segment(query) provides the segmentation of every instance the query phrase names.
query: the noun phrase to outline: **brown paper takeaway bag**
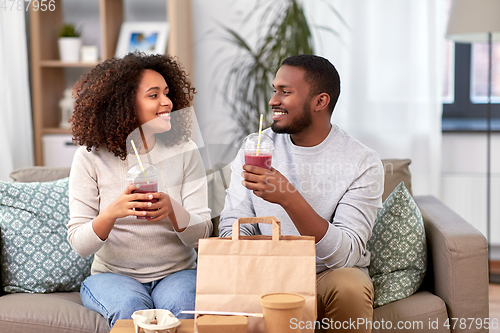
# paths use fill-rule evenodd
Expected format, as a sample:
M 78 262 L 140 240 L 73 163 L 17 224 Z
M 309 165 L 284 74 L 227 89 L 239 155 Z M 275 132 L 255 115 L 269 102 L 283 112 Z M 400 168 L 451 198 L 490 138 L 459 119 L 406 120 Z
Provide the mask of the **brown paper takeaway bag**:
M 306 301 L 303 311 L 302 321 L 309 321 L 314 322 L 316 318 L 316 257 L 314 237 L 304 236 L 281 236 L 280 222 L 274 217 L 239 218 L 233 225 L 232 238 L 208 238 L 199 240 L 196 297 L 196 310 L 203 311 L 226 311 L 263 313 L 259 298 L 264 294 L 280 292 L 297 293 L 305 297 Z M 272 236 L 240 236 L 240 223 L 268 223 L 273 225 Z M 264 323 L 262 318 L 248 317 L 248 332 L 264 332 Z M 291 328 L 298 327 L 298 323 L 291 322 Z

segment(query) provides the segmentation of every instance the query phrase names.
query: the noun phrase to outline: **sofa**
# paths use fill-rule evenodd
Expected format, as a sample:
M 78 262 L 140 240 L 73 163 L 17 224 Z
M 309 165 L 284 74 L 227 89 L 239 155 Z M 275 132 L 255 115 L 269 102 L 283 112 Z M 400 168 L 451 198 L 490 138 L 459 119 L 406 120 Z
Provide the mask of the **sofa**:
M 407 331 L 422 332 L 488 332 L 486 320 L 489 316 L 487 243 L 483 235 L 470 224 L 433 196 L 415 196 L 415 200 L 422 214 L 427 243 L 427 270 L 424 281 L 418 291 L 410 296 L 382 306 L 375 308 L 371 332 Z M 42 333 L 47 332 L 110 332 L 108 324 L 102 316 L 84 307 L 81 302 L 79 292 L 57 292 L 44 294 L 20 293 L 2 294 L 0 298 L 0 332 L 16 333 L 29 331 Z M 63 178 L 69 174 L 69 168 L 56 168 L 34 167 L 15 171 L 10 175 L 15 181 L 22 182 L 47 181 Z M 210 203 L 211 207 L 217 214 L 222 207 L 225 189 L 230 171 L 228 167 L 221 168 L 208 172 Z M 395 168 L 386 173 L 384 197 L 403 179 L 407 188 L 411 190 L 411 180 L 408 168 L 409 160 L 385 160 L 384 165 L 388 163 Z M 215 216 L 212 220 L 216 226 L 218 221 Z M 213 235 L 217 235 L 217 227 Z

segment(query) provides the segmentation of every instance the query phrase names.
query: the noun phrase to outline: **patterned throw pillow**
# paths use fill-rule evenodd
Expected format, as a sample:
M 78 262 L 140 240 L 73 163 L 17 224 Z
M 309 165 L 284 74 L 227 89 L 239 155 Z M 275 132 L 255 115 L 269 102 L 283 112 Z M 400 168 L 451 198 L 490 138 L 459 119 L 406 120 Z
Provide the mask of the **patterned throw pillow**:
M 78 291 L 81 283 L 90 273 L 90 267 L 93 257 L 82 258 L 72 250 L 67 240 L 67 224 L 69 219 L 68 178 L 48 182 L 20 183 L 0 182 L 0 196 L 1 268 L 2 284 L 6 292 L 17 292 L 46 293 L 58 291 Z
M 374 307 L 378 307 L 409 296 L 416 292 L 422 283 L 425 275 L 427 264 L 427 251 L 426 240 L 422 217 L 419 209 L 409 192 L 401 181 L 383 204 L 383 208 L 378 211 L 371 237 L 366 246 L 371 253 L 371 262 L 369 268 L 369 273 L 373 283 L 375 292 Z

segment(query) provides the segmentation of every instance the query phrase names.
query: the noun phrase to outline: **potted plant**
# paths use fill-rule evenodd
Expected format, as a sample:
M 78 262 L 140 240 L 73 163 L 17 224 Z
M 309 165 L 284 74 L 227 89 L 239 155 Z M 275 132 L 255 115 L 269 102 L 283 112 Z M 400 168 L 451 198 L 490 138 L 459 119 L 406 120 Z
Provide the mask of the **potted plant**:
M 233 145 L 239 146 L 243 138 L 249 134 L 258 130 L 260 114 L 264 114 L 264 128 L 270 126 L 272 122 L 272 111 L 268 104 L 272 93 L 272 81 L 283 59 L 289 56 L 299 54 L 314 54 L 313 43 L 310 26 L 328 31 L 334 35 L 339 34 L 330 27 L 310 25 L 305 16 L 301 0 L 273 1 L 267 1 L 267 7 L 263 12 L 255 9 L 262 5 L 263 0 L 258 0 L 248 18 L 258 12 L 263 13 L 259 27 L 254 32 L 259 34 L 257 46 L 253 47 L 236 31 L 225 26 L 221 26 L 228 35 L 229 42 L 238 48 L 238 52 L 229 65 L 222 87 L 224 101 L 234 111 L 234 119 L 237 125 L 236 131 L 233 135 Z M 325 2 L 326 10 L 332 11 L 332 17 L 337 17 L 343 24 L 348 26 L 339 13 L 332 6 Z M 224 67 L 228 60 L 224 58 L 224 63 L 220 68 Z
M 79 62 L 80 58 L 80 50 L 82 43 L 80 36 L 80 31 L 76 29 L 74 25 L 69 23 L 67 23 L 62 25 L 59 32 L 58 47 L 59 45 L 60 60 L 63 62 Z

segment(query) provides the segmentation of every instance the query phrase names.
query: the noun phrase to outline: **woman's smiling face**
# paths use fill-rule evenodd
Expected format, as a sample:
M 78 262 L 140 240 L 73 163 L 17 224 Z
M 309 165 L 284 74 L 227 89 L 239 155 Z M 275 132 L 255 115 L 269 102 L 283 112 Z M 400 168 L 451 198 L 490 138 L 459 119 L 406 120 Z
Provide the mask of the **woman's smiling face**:
M 168 96 L 169 90 L 168 86 L 163 76 L 154 70 L 147 69 L 144 72 L 140 81 L 136 98 L 137 108 L 137 117 L 140 125 L 143 125 L 149 122 L 155 123 L 154 127 L 158 127 L 159 131 L 156 133 L 168 131 L 171 127 L 170 120 L 170 114 L 173 108 L 172 102 Z

